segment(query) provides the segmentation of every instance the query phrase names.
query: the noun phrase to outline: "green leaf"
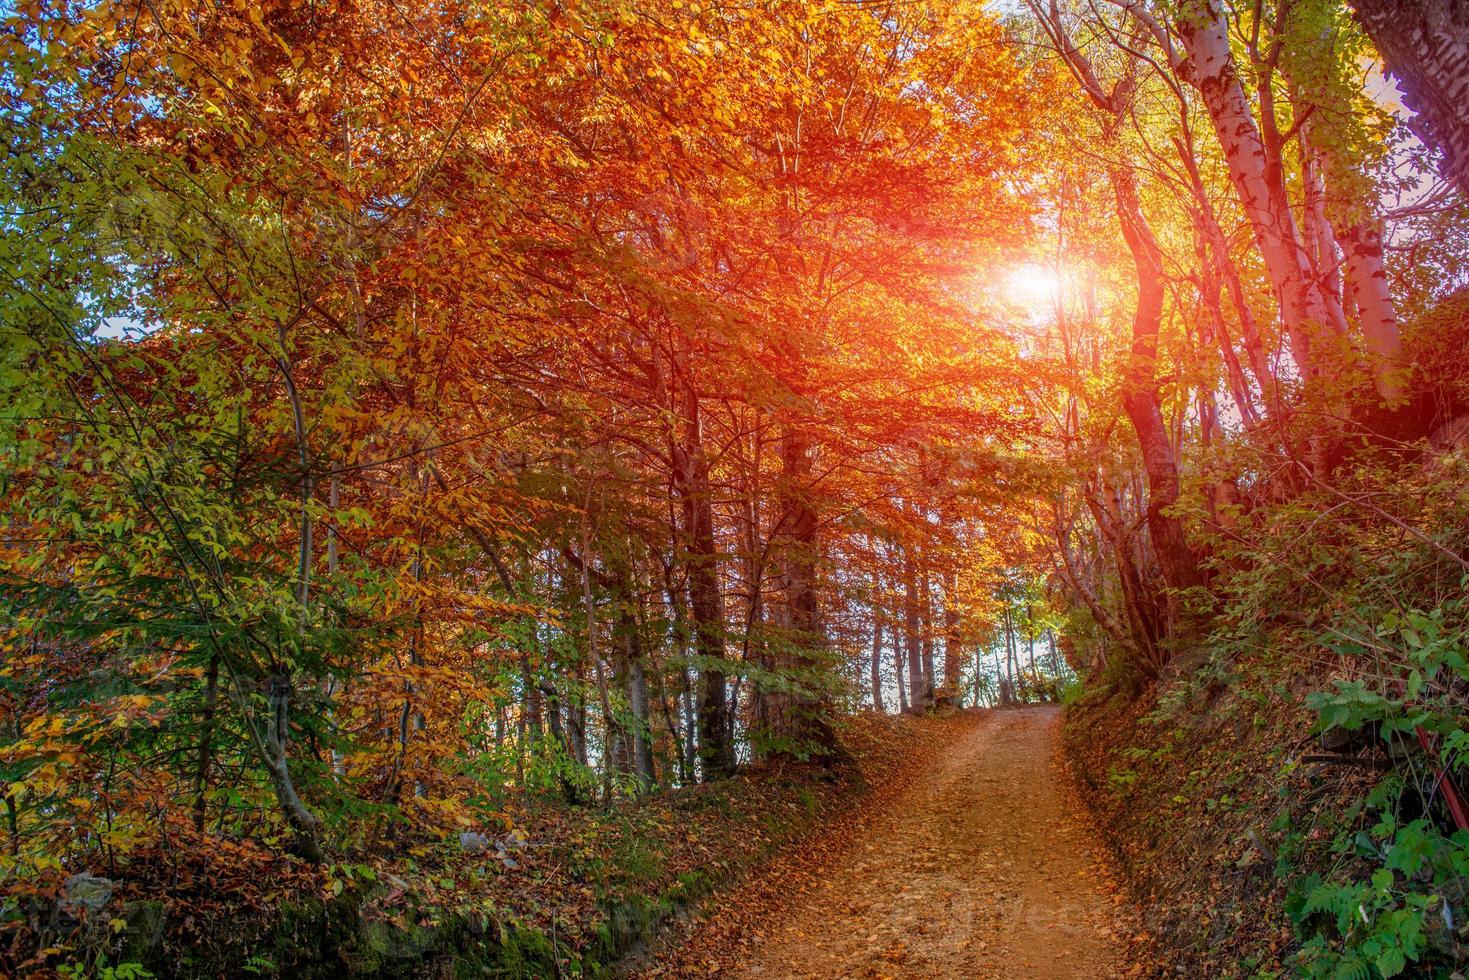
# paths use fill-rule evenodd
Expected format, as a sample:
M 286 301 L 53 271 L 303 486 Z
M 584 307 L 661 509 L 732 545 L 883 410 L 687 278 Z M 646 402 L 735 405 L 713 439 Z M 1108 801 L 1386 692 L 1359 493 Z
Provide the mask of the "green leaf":
M 1374 964 L 1384 978 L 1390 978 L 1402 972 L 1406 966 L 1406 958 L 1401 950 L 1396 948 L 1390 948 L 1377 957 Z

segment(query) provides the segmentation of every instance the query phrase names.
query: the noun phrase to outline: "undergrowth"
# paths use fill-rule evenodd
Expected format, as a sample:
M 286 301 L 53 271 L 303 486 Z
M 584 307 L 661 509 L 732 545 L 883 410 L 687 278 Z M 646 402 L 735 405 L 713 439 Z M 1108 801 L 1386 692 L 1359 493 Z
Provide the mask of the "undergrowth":
M 610 806 L 566 806 L 552 790 L 521 797 L 510 847 L 497 846 L 466 854 L 457 840 L 413 848 L 398 858 L 314 868 L 242 842 L 216 841 L 212 852 L 185 846 L 138 855 L 112 871 L 107 893 L 95 910 L 66 902 L 66 884 L 55 881 L 49 902 L 31 889 L 0 892 L 0 938 L 43 937 L 56 947 L 56 975 L 134 980 L 154 976 L 434 976 L 565 977 L 610 975 L 627 955 L 653 942 L 671 923 L 807 829 L 865 801 L 871 788 L 900 777 L 926 733 L 928 722 L 867 716 L 849 721 L 841 737 L 850 762 L 833 775 L 817 767 L 787 766 L 751 770 L 722 783 L 654 793 Z M 5 957 L 31 954 L 13 943 L 0 947 L 0 975 L 8 975 Z
M 1469 598 L 1468 468 L 1462 454 L 1424 454 L 1405 446 L 1359 454 L 1334 483 L 1249 514 L 1249 530 L 1214 542 L 1214 590 L 1224 601 L 1207 642 L 1187 657 L 1188 668 L 1151 686 L 1130 672 L 1122 656 L 1070 706 L 1066 742 L 1114 844 L 1133 876 L 1166 960 L 1211 975 L 1365 978 L 1459 976 L 1469 960 L 1469 834 L 1450 802 L 1469 785 Z

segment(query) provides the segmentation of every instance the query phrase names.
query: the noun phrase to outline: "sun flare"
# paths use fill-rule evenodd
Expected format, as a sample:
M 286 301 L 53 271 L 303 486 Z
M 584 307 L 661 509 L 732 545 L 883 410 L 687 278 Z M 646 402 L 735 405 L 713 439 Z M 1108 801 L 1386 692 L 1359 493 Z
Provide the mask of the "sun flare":
M 1003 279 L 1003 288 L 1008 299 L 1018 305 L 1033 308 L 1042 307 L 1048 310 L 1055 305 L 1062 285 L 1061 278 L 1056 268 L 1035 263 L 1028 263 L 1010 270 Z

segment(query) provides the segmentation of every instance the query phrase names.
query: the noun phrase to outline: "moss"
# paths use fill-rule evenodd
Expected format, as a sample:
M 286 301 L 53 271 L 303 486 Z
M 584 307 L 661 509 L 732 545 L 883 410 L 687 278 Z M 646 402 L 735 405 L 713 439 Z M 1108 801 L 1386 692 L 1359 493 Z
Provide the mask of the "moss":
M 605 951 L 609 958 L 621 955 L 631 949 L 650 934 L 654 926 L 660 923 L 664 910 L 662 901 L 639 894 L 635 894 L 607 909 L 605 923 L 607 927 L 603 935 L 610 944 Z
M 145 963 L 161 948 L 166 922 L 166 905 L 159 900 L 129 902 L 124 906 L 121 918 L 127 923 L 116 961 L 120 963 L 134 962 Z
M 683 902 L 687 903 L 699 900 L 712 892 L 716 884 L 716 879 L 705 871 L 690 871 L 680 874 L 669 890 L 668 895 Z
M 502 925 L 499 930 L 493 956 L 486 960 L 477 961 L 482 975 L 509 978 L 539 978 L 559 974 L 557 951 L 550 938 L 540 931 L 513 925 Z M 462 957 L 456 965 L 456 971 L 475 962 Z
M 665 861 L 664 856 L 653 846 L 646 841 L 634 836 L 629 836 L 620 843 L 613 857 L 613 865 L 623 875 L 635 882 L 655 880 L 664 874 Z
M 305 977 L 340 975 L 344 967 L 354 972 L 373 973 L 380 967 L 383 958 L 369 947 L 364 949 L 359 937 L 363 923 L 358 903 L 345 894 L 329 901 L 309 898 L 281 904 L 276 927 L 260 947 L 286 976 Z

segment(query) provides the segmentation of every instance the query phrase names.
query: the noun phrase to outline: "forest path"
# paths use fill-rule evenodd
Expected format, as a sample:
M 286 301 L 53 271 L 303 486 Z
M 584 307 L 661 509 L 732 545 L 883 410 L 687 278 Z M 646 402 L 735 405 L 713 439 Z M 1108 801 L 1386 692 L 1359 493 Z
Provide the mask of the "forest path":
M 982 978 L 1102 978 L 1126 974 L 1127 907 L 1058 757 L 1059 708 L 989 711 L 853 841 L 810 892 L 793 895 L 734 975 L 749 978 Z

